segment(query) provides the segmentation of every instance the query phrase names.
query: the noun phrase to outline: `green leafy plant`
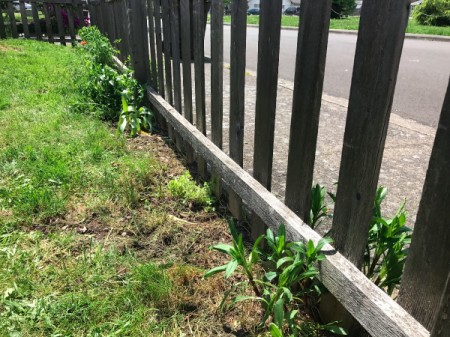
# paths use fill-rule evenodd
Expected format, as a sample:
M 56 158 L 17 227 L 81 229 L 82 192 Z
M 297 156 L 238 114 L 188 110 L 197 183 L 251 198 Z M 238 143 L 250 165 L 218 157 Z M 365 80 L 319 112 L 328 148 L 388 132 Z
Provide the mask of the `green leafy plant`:
M 382 216 L 381 209 L 381 205 L 387 194 L 387 189 L 380 186 L 377 190 L 374 206 L 372 224 L 369 231 L 369 235 L 364 258 L 363 271 L 373 282 L 381 288 L 385 289 L 388 294 L 392 295 L 393 291 L 400 283 L 403 270 L 407 255 L 412 233 L 411 229 L 406 226 L 406 217 L 405 202 L 401 205 L 392 219 L 387 219 Z
M 182 203 L 191 207 L 202 206 L 208 209 L 211 208 L 214 203 L 214 199 L 211 195 L 211 190 L 209 184 L 205 182 L 203 186 L 198 186 L 188 171 L 186 171 L 180 176 L 168 182 L 168 189 L 173 196 L 180 199 Z
M 332 3 L 331 18 L 338 19 L 339 19 L 343 18 L 347 16 L 354 10 L 356 6 L 356 2 L 353 0 L 333 0 Z
M 120 133 L 124 133 L 128 126 L 130 130 L 130 136 L 133 137 L 137 136 L 141 131 L 142 128 L 146 129 L 151 131 L 153 127 L 153 115 L 150 110 L 145 107 L 136 108 L 136 106 L 128 104 L 128 92 L 126 89 L 122 94 L 122 111 L 119 117 L 118 129 Z
M 414 9 L 413 16 L 419 24 L 430 26 L 450 26 L 450 0 L 425 0 Z
M 319 184 L 317 184 L 311 188 L 311 207 L 310 211 L 309 224 L 312 229 L 315 229 L 321 223 L 321 219 L 325 217 L 329 217 L 328 212 L 328 208 L 325 202 L 325 195 L 326 191 L 325 187 L 324 187 Z
M 102 34 L 99 29 L 95 26 L 90 26 L 81 28 L 78 33 L 82 40 L 81 44 L 86 56 L 92 63 L 100 65 L 106 65 L 113 66 L 113 58 L 118 52 L 111 44 L 107 37 Z
M 205 274 L 205 278 L 221 272 L 228 278 L 239 268 L 250 286 L 255 296 L 240 295 L 234 298 L 233 303 L 249 300 L 260 302 L 264 313 L 258 328 L 268 328 L 272 336 L 306 336 L 310 328 L 314 326 L 313 331 L 327 330 L 340 334 L 345 334 L 344 330 L 332 324 L 326 325 L 315 324 L 304 320 L 300 313 L 300 308 L 307 308 L 309 298 L 318 293 L 318 288 L 314 282 L 314 278 L 319 273 L 315 266 L 317 262 L 325 258 L 321 250 L 331 239 L 321 239 L 316 246 L 311 240 L 305 244 L 300 242 L 287 242 L 286 237 L 286 231 L 284 225 L 280 225 L 276 236 L 269 228 L 265 235 L 261 235 L 255 242 L 248 253 L 244 246 L 242 234 L 238 233 L 233 223 L 229 223 L 230 230 L 232 237 L 232 245 L 222 244 L 214 245 L 213 249 L 228 255 L 231 259 L 227 264 L 213 268 Z M 267 244 L 267 249 L 262 251 L 260 244 L 264 239 Z M 266 323 L 271 316 L 273 322 L 266 327 Z

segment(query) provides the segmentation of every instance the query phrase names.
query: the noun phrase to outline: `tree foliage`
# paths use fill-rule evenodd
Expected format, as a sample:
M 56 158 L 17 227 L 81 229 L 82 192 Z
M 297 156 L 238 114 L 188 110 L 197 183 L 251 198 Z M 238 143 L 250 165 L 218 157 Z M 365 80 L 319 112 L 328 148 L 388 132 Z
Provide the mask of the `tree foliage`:
M 342 18 L 349 15 L 355 8 L 356 4 L 355 0 L 332 0 L 332 5 L 331 18 Z
M 414 10 L 413 16 L 418 22 L 423 25 L 436 26 L 450 26 L 450 0 L 424 0 L 422 4 L 418 5 Z

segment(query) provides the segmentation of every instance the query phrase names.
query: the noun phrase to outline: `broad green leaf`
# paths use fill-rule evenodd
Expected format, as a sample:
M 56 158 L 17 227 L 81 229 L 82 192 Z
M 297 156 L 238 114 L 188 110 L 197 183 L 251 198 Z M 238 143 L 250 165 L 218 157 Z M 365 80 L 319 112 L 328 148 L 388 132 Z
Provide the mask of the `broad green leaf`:
M 277 273 L 275 272 L 269 272 L 265 273 L 264 277 L 265 275 L 265 277 L 268 281 L 272 281 L 277 275 Z
M 331 332 L 338 335 L 347 335 L 347 331 L 341 327 L 333 325 L 323 325 L 322 328 L 323 329 L 327 331 Z
M 228 278 L 230 277 L 233 272 L 234 272 L 238 265 L 237 261 L 235 260 L 231 260 L 227 265 L 227 267 L 225 271 L 225 277 Z
M 284 257 L 282 258 L 277 261 L 276 267 L 277 269 L 281 267 L 284 263 L 288 262 L 292 262 L 293 260 L 293 258 L 291 257 Z
M 275 323 L 270 323 L 269 328 L 270 333 L 272 337 L 283 337 L 283 334 L 279 327 L 274 324 Z
M 250 301 L 248 300 L 255 301 L 260 301 L 264 300 L 258 297 L 252 296 L 238 296 L 234 298 L 233 302 L 234 304 L 243 301 Z
M 207 278 L 215 274 L 222 272 L 226 270 L 228 266 L 228 264 L 220 266 L 214 268 L 210 270 L 204 274 L 204 278 Z
M 233 247 L 231 245 L 225 244 L 218 244 L 211 247 L 210 248 L 226 254 L 230 255 L 230 251 Z
M 281 327 L 283 323 L 284 315 L 284 298 L 282 297 L 280 297 L 276 302 L 273 309 L 274 313 L 274 323 L 279 327 Z

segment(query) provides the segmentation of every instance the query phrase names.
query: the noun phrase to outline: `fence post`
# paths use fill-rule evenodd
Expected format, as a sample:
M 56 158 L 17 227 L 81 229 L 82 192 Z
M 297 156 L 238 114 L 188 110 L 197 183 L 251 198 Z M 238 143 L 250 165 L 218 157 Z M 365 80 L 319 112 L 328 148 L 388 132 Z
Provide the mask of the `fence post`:
M 346 125 L 332 232 L 336 248 L 359 268 L 361 266 L 368 237 L 368 232 L 371 221 L 374 201 L 391 109 L 405 32 L 409 16 L 410 0 L 382 0 L 378 1 L 365 1 L 362 7 Z
M 6 36 L 6 31 L 4 23 L 3 14 L 1 7 L 0 8 L 0 39 L 4 39 L 8 36 Z
M 130 48 L 131 63 L 134 71 L 134 75 L 138 82 L 143 83 L 147 83 L 149 76 L 149 59 L 146 14 L 145 2 L 140 0 L 126 0 L 128 25 L 128 40 Z
M 301 4 L 300 17 L 297 46 L 292 115 L 291 119 L 289 149 L 285 198 L 285 204 L 299 216 L 305 223 L 309 223 L 309 214 L 311 206 L 311 188 L 313 181 L 313 176 L 322 93 L 326 56 L 331 7 L 331 0 L 322 1 L 310 0 L 303 0 Z
M 401 284 L 398 302 L 413 316 L 427 328 L 431 329 L 450 268 L 450 188 L 450 80 L 443 106 L 426 177 L 408 256 Z

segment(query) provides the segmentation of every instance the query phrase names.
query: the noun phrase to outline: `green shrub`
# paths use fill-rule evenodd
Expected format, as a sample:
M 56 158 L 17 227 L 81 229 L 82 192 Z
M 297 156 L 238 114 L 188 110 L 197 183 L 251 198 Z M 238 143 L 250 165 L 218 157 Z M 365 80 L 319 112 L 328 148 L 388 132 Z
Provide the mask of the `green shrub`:
M 113 65 L 112 57 L 117 54 L 117 50 L 115 50 L 106 36 L 104 36 L 96 26 L 91 26 L 80 29 L 78 33 L 82 40 L 81 44 L 82 44 L 84 50 L 93 63 L 101 65 Z
M 331 18 L 337 18 L 339 19 L 347 16 L 355 9 L 356 5 L 356 4 L 355 0 L 332 0 L 332 5 Z
M 414 10 L 413 15 L 417 22 L 423 25 L 436 26 L 450 26 L 450 0 L 424 0 L 422 4 L 418 5 Z

